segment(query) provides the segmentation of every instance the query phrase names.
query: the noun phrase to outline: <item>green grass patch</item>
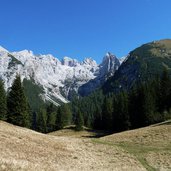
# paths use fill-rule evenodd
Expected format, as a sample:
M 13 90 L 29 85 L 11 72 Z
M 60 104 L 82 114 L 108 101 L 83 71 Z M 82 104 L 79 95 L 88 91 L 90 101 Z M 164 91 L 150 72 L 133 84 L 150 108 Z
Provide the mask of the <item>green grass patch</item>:
M 162 148 L 162 147 L 160 148 L 156 147 L 146 146 L 138 144 L 128 143 L 124 142 L 118 143 L 114 143 L 105 141 L 98 139 L 92 139 L 92 142 L 102 144 L 111 146 L 116 147 L 122 148 L 123 150 L 128 152 L 130 154 L 136 157 L 137 160 L 149 171 L 156 171 L 156 169 L 150 165 L 148 163 L 145 157 L 149 152 L 153 152 L 166 151 L 169 149 L 171 152 L 170 145 L 167 147 Z

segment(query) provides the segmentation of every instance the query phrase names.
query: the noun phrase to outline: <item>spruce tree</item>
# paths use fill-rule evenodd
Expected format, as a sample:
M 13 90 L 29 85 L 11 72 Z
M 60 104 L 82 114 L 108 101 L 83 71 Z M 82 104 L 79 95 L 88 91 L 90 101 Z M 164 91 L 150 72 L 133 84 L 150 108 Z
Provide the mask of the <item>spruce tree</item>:
M 20 77 L 21 76 L 17 75 L 14 81 L 7 97 L 7 101 L 8 115 L 8 121 L 11 123 L 19 126 L 28 127 L 30 126 L 29 114 L 28 110 L 28 106 L 26 97 L 24 93 L 24 90 L 22 86 Z
M 138 104 L 139 104 L 138 99 L 138 89 L 135 85 L 131 91 L 130 90 L 129 97 L 129 110 L 130 118 L 131 126 L 133 129 L 138 127 L 138 125 L 139 123 L 138 124 L 139 119 L 138 114 L 139 116 L 139 111 L 141 110 Z
M 47 115 L 46 111 L 42 106 L 37 114 L 37 130 L 41 132 L 46 133 L 47 131 Z
M 80 131 L 83 130 L 84 121 L 82 113 L 79 111 L 78 111 L 75 124 L 76 126 L 76 131 Z
M 4 89 L 4 85 L 1 79 L 0 82 L 0 120 L 6 120 L 7 118 L 7 108 L 6 97 L 6 93 Z
M 147 125 L 153 124 L 155 121 L 156 106 L 155 102 L 156 103 L 155 97 L 153 91 L 150 87 L 150 84 L 146 85 L 145 85 L 143 93 L 144 95 L 144 97 L 142 109 L 144 116 L 144 123 L 145 127 Z
M 109 130 L 111 130 L 113 126 L 113 115 L 112 117 L 113 113 L 113 103 L 112 98 L 106 97 L 104 101 L 103 110 L 102 109 L 103 115 L 102 114 L 103 125 L 104 129 Z
M 103 129 L 103 124 L 102 120 L 103 122 L 102 117 L 102 110 L 98 105 L 97 108 L 94 114 L 94 118 L 93 127 L 96 129 Z
M 51 131 L 55 130 L 56 126 L 56 116 L 57 114 L 55 106 L 54 106 L 52 102 L 51 104 L 47 106 L 47 111 L 46 109 L 47 115 L 47 132 L 51 132 Z
M 130 98 L 129 109 L 130 116 L 132 127 L 132 128 L 136 128 L 145 126 L 153 123 L 157 120 L 157 116 L 156 115 L 157 109 L 156 104 L 158 103 L 156 90 L 158 89 L 155 81 L 152 81 L 152 82 L 144 84 L 139 85 L 138 87 L 134 88 L 130 94 Z
M 153 89 L 153 94 L 155 101 L 156 107 L 156 111 L 159 112 L 161 111 L 161 107 L 160 109 L 161 105 L 161 96 L 160 92 L 161 88 L 160 90 L 161 84 L 160 86 L 161 83 L 160 76 L 157 74 L 155 78 L 152 82 L 151 85 L 150 84 L 152 91 Z
M 161 107 L 160 105 L 161 112 L 166 111 L 164 110 L 169 110 L 170 104 L 171 104 L 170 100 L 171 88 L 171 80 L 167 69 L 164 69 L 161 77 L 160 88 L 160 93 Z
M 58 129 L 61 129 L 65 126 L 71 124 L 72 118 L 72 113 L 68 104 L 63 104 L 65 105 L 60 106 L 58 110 L 56 122 L 56 125 Z
M 145 94 L 145 88 L 143 84 L 139 85 L 138 85 L 132 89 L 132 93 L 131 91 L 129 99 L 130 100 L 129 105 L 129 109 L 131 124 L 132 128 L 138 128 L 144 126 L 145 126 L 145 117 L 143 108 L 145 97 L 144 98 Z
M 61 129 L 62 128 L 61 125 L 61 107 L 58 107 L 57 110 L 56 123 L 55 124 L 57 129 Z
M 114 123 L 115 131 L 120 131 L 127 130 L 129 129 L 131 124 L 130 123 L 129 109 L 128 106 L 129 102 L 128 101 L 128 94 L 126 92 L 122 92 L 117 95 L 115 101 L 116 99 L 115 106 L 117 109 L 113 110 L 115 111 L 114 119 L 113 117 Z

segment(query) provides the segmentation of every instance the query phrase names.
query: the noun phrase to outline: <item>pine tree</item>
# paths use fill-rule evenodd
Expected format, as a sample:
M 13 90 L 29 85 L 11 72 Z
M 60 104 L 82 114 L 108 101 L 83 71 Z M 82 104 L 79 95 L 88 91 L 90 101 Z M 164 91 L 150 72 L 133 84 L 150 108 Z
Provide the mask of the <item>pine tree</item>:
M 116 102 L 115 102 L 114 111 L 115 113 L 113 117 L 113 120 L 115 131 L 120 131 L 127 130 L 129 129 L 131 124 L 130 125 L 130 120 L 128 104 L 129 103 L 128 100 L 128 94 L 126 92 L 122 92 L 118 94 L 115 99 Z
M 84 129 L 83 128 L 84 122 L 82 113 L 79 111 L 78 111 L 75 124 L 76 126 L 76 131 L 80 131 Z
M 37 114 L 37 130 L 41 132 L 46 133 L 47 131 L 47 114 L 45 109 L 44 108 L 40 108 L 39 112 Z
M 103 129 L 103 124 L 102 120 L 103 122 L 102 117 L 102 110 L 98 105 L 97 108 L 94 114 L 94 120 L 93 127 L 96 129 Z
M 103 122 L 104 129 L 108 130 L 112 130 L 113 124 L 113 115 L 112 117 L 113 113 L 113 103 L 112 98 L 106 97 L 104 101 L 103 109 L 102 113 L 103 112 L 102 118 Z
M 158 103 L 156 90 L 158 89 L 158 84 L 157 86 L 156 81 L 153 81 L 148 83 L 139 85 L 138 87 L 134 88 L 130 94 L 130 99 L 129 108 L 130 118 L 132 126 L 132 128 L 136 128 L 145 126 L 153 123 L 157 121 L 158 120 L 157 118 L 158 116 L 156 115 L 157 109 L 156 104 Z
M 70 108 L 68 104 L 65 104 L 59 107 L 56 121 L 56 125 L 58 129 L 61 129 L 65 126 L 71 124 L 72 118 L 72 114 Z
M 170 101 L 171 87 L 171 80 L 167 69 L 164 69 L 161 77 L 160 90 L 160 96 L 161 104 L 160 109 L 162 110 L 159 112 L 162 112 L 166 110 L 169 110 L 169 107 L 171 103 Z
M 6 92 L 5 92 L 3 83 L 0 79 L 0 120 L 6 120 L 7 118 L 7 109 L 6 96 Z
M 139 119 L 140 118 L 139 116 L 139 112 L 141 109 L 141 107 L 139 105 L 139 94 L 137 85 L 133 87 L 129 94 L 129 112 L 130 116 L 131 128 L 133 128 L 134 129 L 139 127 L 139 121 L 140 123 Z
M 29 114 L 28 110 L 28 106 L 26 97 L 24 93 L 24 90 L 21 83 L 21 80 L 19 75 L 17 75 L 14 81 L 9 93 L 7 97 L 7 101 L 8 115 L 8 121 L 13 124 L 21 126 L 28 127 L 30 126 Z
M 55 130 L 56 126 L 56 119 L 57 113 L 55 108 L 52 102 L 51 104 L 47 106 L 47 111 L 46 109 L 47 115 L 47 132 L 50 132 Z
M 161 107 L 160 109 L 161 105 L 161 96 L 160 92 L 161 88 L 160 90 L 161 84 L 160 86 L 161 83 L 160 76 L 157 74 L 155 78 L 152 82 L 151 85 L 150 84 L 152 91 L 153 89 L 153 94 L 155 101 L 156 107 L 156 111 L 159 112 L 161 111 Z
M 150 84 L 146 85 L 145 86 L 143 92 L 144 96 L 143 94 L 144 97 L 142 109 L 144 116 L 144 123 L 145 127 L 147 125 L 153 124 L 155 121 L 156 106 L 155 102 L 156 104 L 155 96 L 153 92 L 153 89 L 150 88 Z
M 62 128 L 61 121 L 61 107 L 58 107 L 57 109 L 56 122 L 55 124 L 57 129 L 61 129 Z

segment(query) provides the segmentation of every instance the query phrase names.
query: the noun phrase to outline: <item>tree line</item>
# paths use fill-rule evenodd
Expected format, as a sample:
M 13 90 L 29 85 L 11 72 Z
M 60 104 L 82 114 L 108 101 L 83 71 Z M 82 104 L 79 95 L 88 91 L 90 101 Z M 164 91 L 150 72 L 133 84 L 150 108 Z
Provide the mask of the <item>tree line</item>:
M 48 104 L 41 106 L 39 110 L 37 111 L 33 111 L 30 107 L 29 103 L 25 94 L 24 88 L 21 82 L 21 79 L 19 75 L 17 75 L 10 89 L 7 93 L 5 92 L 3 83 L 4 82 L 0 81 L 0 119 L 19 126 L 30 128 L 37 131 L 45 133 L 53 131 L 59 129 L 61 129 L 68 125 L 73 124 L 72 114 L 71 110 L 70 105 L 66 104 L 64 104 L 59 107 L 57 107 L 52 104 Z M 74 124 L 76 124 L 76 130 L 82 130 L 83 123 L 83 119 L 82 119 L 79 111 L 77 111 L 76 118 Z
M 47 104 L 43 106 L 37 111 L 33 111 L 30 107 L 29 103 L 25 95 L 20 76 L 17 75 L 9 91 L 6 93 L 4 89 L 3 83 L 4 82 L 0 81 L 0 119 L 16 125 L 25 127 L 30 128 L 37 131 L 45 133 L 53 131 L 64 128 L 65 126 L 73 124 L 77 126 L 75 129 L 79 131 L 83 129 L 83 125 L 90 128 L 95 129 L 99 129 L 108 131 L 113 132 L 117 132 L 141 127 L 145 126 L 166 120 L 171 118 L 171 80 L 167 70 L 164 70 L 161 76 L 157 76 L 154 80 L 138 83 L 129 91 L 112 92 L 105 95 L 102 90 L 95 91 L 90 95 L 86 97 L 75 97 L 71 103 L 61 105 L 57 107 L 52 104 Z
M 171 118 L 171 80 L 168 71 L 165 69 L 161 75 L 161 76 L 157 75 L 153 80 L 144 82 L 137 82 L 133 88 L 129 91 L 111 92 L 106 95 L 103 94 L 102 90 L 99 90 L 87 97 L 75 99 L 72 103 L 73 107 L 72 109 L 74 113 L 74 108 L 79 106 L 79 109 L 83 115 L 85 125 L 94 129 L 100 129 L 109 131 L 113 132 L 117 132 L 141 127 L 146 126 L 160 122 Z

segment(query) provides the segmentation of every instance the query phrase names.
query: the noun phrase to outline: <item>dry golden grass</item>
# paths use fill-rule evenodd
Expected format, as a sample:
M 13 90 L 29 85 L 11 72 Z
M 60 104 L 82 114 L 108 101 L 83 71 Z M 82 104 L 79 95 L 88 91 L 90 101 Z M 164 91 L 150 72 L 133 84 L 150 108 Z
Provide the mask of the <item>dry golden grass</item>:
M 98 170 L 103 171 L 107 170 L 116 171 L 143 171 L 157 168 L 160 170 L 169 170 L 171 165 L 171 155 L 169 143 L 171 142 L 171 125 L 166 125 L 153 127 L 149 127 L 136 130 L 123 132 L 124 133 L 115 134 L 101 138 L 89 138 L 96 135 L 96 132 L 87 131 L 75 132 L 74 130 L 68 129 L 57 131 L 47 135 L 16 126 L 0 121 L 0 171 L 20 170 L 29 171 L 27 170 L 43 171 L 60 170 L 64 171 L 66 170 L 77 171 Z M 136 154 L 140 153 L 139 158 Z M 145 153 L 141 151 L 145 149 Z
M 151 171 L 156 170 L 167 171 L 171 171 L 171 125 L 169 121 L 168 123 L 160 125 L 155 125 L 148 127 L 138 129 L 115 134 L 101 138 L 99 141 L 105 143 L 107 143 L 112 146 L 117 146 L 127 151 L 138 159 L 147 170 Z
M 32 131 L 28 129 L 22 128 L 8 124 L 4 122 L 0 122 L 0 170 L 36 170 L 36 171 L 43 170 L 47 171 L 50 170 L 87 170 L 121 170 L 125 171 L 129 170 L 134 171 L 141 170 L 145 170 L 139 162 L 133 156 L 116 146 L 111 148 L 110 146 L 92 142 L 91 138 L 78 138 L 86 134 L 86 135 L 90 134 L 83 131 L 82 133 L 79 132 L 77 136 L 69 136 L 70 132 L 67 136 L 60 136 L 46 135 Z

